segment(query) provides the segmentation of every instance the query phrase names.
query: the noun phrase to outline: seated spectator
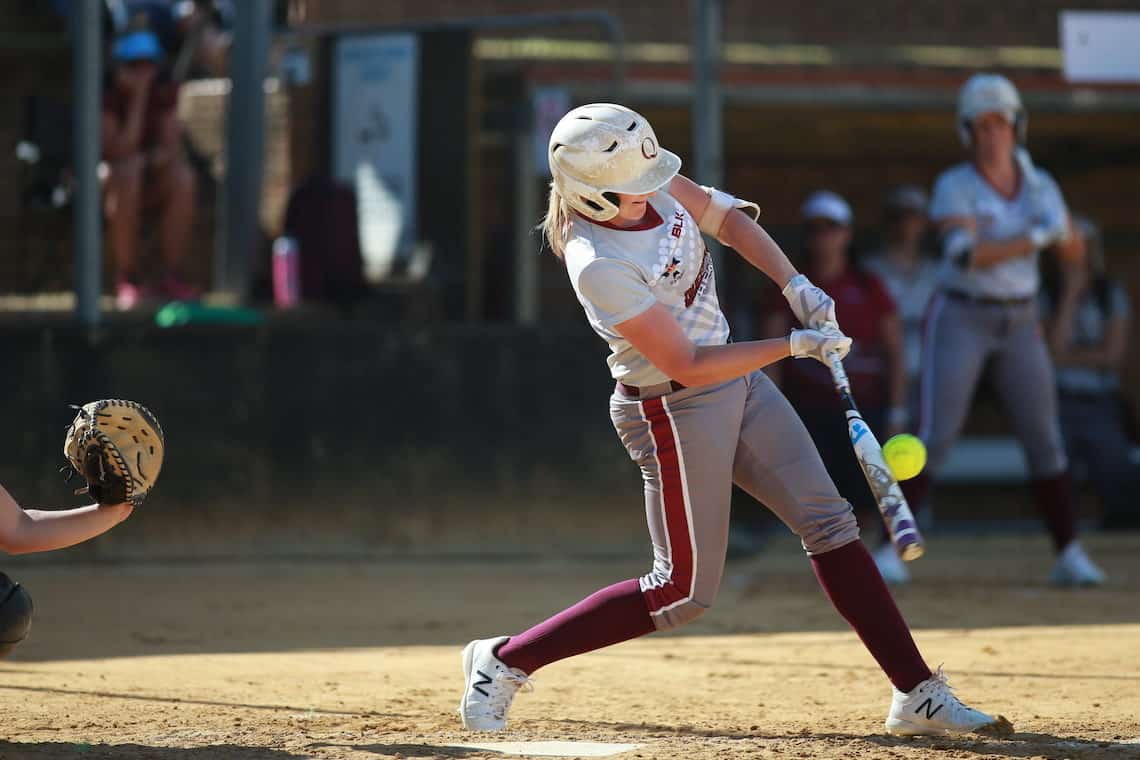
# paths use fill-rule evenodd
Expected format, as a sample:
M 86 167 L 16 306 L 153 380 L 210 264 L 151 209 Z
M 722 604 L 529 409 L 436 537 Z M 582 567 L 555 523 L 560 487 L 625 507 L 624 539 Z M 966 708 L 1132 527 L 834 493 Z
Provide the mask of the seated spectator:
M 844 332 L 855 341 L 844 363 L 860 411 L 881 440 L 905 430 L 906 374 L 901 321 L 893 301 L 878 277 L 853 265 L 851 253 L 853 213 L 845 200 L 833 192 L 821 191 L 809 196 L 802 208 L 805 236 L 803 272 L 835 300 L 838 318 Z M 845 415 L 828 368 L 818 362 L 786 360 L 768 369 L 801 417 L 841 495 L 851 502 L 867 537 L 883 534 L 884 527 L 875 501 L 850 444 Z M 761 334 L 778 335 L 799 326 L 783 297 L 769 298 Z M 906 572 L 889 540 L 874 555 L 886 580 L 893 581 L 898 570 Z
M 1133 442 L 1128 426 L 1130 417 L 1121 394 L 1119 371 L 1127 347 L 1131 316 L 1129 300 L 1123 285 L 1106 274 L 1099 229 L 1087 219 L 1079 217 L 1073 220 L 1085 243 L 1084 268 L 1071 268 L 1064 279 L 1047 270 L 1041 300 L 1046 335 L 1055 363 L 1062 431 L 1071 462 L 1084 467 L 1102 505 L 1103 527 L 1111 529 L 1140 529 L 1140 511 L 1135 502 L 1136 488 L 1140 483 L 1129 457 Z
M 225 28 L 234 11 L 231 0 L 126 0 L 121 14 L 129 25 L 141 25 L 155 33 L 170 64 L 174 80 L 181 81 L 202 76 L 221 76 L 225 73 L 230 45 L 230 34 Z
M 926 210 L 928 200 L 925 192 L 915 185 L 903 185 L 891 189 L 886 198 L 882 246 L 870 255 L 864 263 L 865 268 L 876 275 L 888 289 L 902 319 L 908 386 L 909 429 L 917 427 L 917 405 L 924 316 L 937 285 L 939 263 L 923 246 L 929 226 Z
M 119 309 L 132 309 L 146 295 L 182 300 L 196 298 L 199 292 L 184 279 L 182 267 L 189 245 L 196 199 L 196 179 L 186 156 L 176 109 L 178 88 L 160 68 L 162 54 L 158 38 L 149 30 L 137 29 L 115 39 L 112 49 L 112 64 L 102 106 L 102 146 L 107 172 L 104 201 L 110 241 L 116 262 L 116 303 Z M 139 263 L 140 226 L 143 209 L 155 208 L 160 216 L 161 269 L 151 288 L 144 289 Z

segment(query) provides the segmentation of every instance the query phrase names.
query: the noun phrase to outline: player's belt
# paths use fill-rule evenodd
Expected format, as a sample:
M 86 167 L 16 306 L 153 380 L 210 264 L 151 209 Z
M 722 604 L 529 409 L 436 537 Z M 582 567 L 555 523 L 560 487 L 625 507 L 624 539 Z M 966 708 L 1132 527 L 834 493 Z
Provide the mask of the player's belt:
M 1034 301 L 1034 297 L 1030 296 L 1003 298 L 1001 297 L 976 295 L 954 289 L 946 289 L 942 291 L 946 296 L 952 299 L 976 304 L 1004 306 L 1019 306 L 1026 305 Z
M 650 386 L 640 387 L 625 384 L 620 381 L 616 383 L 616 392 L 620 395 L 630 398 L 650 398 L 681 390 L 687 387 L 676 381 L 670 380 L 670 381 Z

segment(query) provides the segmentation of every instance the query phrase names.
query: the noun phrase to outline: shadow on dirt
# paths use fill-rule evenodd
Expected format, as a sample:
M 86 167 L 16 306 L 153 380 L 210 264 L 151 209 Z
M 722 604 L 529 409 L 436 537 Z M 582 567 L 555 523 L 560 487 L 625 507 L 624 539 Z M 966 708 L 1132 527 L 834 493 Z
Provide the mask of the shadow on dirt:
M 54 760 L 101 760 L 105 758 L 149 760 L 292 760 L 307 757 L 282 750 L 232 745 L 217 745 L 192 748 L 179 748 L 159 747 L 136 744 L 94 744 L 63 742 L 41 742 L 31 743 L 11 742 L 0 740 L 0 758 L 7 760 L 38 760 L 45 757 Z

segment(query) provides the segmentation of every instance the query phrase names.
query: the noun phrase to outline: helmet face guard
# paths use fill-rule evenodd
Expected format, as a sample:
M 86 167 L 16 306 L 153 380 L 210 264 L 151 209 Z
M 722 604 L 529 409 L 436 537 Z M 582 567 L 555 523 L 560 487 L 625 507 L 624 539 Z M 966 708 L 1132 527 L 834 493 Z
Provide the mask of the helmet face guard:
M 975 119 L 984 113 L 1000 113 L 1013 125 L 1017 141 L 1022 144 L 1026 141 L 1028 117 L 1017 89 L 1006 77 L 994 74 L 975 74 L 963 85 L 959 93 L 958 100 L 956 125 L 960 140 L 965 148 L 974 144 L 971 126 Z
M 644 117 L 628 108 L 614 104 L 599 103 L 582 106 L 567 113 L 553 129 L 548 148 L 548 160 L 555 187 L 575 211 L 595 221 L 608 221 L 618 214 L 618 200 L 614 194 L 645 195 L 653 193 L 668 183 L 679 171 L 682 162 L 678 156 L 660 146 L 652 128 Z

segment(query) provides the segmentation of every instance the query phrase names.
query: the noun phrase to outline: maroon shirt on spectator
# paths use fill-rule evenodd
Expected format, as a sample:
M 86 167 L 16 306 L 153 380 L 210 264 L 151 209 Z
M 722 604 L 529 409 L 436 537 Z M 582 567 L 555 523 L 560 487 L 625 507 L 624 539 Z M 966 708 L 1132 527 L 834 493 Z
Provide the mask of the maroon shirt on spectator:
M 861 407 L 868 409 L 881 408 L 888 404 L 888 368 L 882 328 L 884 317 L 895 314 L 896 306 L 882 282 L 873 274 L 848 267 L 838 278 L 825 280 L 808 273 L 810 279 L 835 300 L 837 318 L 844 333 L 853 339 L 852 349 L 844 362 L 854 395 Z M 817 361 L 806 359 L 792 359 L 781 363 L 782 391 L 797 408 L 842 409 L 828 368 Z M 784 299 L 777 295 L 769 300 L 764 314 L 783 313 L 789 326 L 799 327 L 798 322 Z

